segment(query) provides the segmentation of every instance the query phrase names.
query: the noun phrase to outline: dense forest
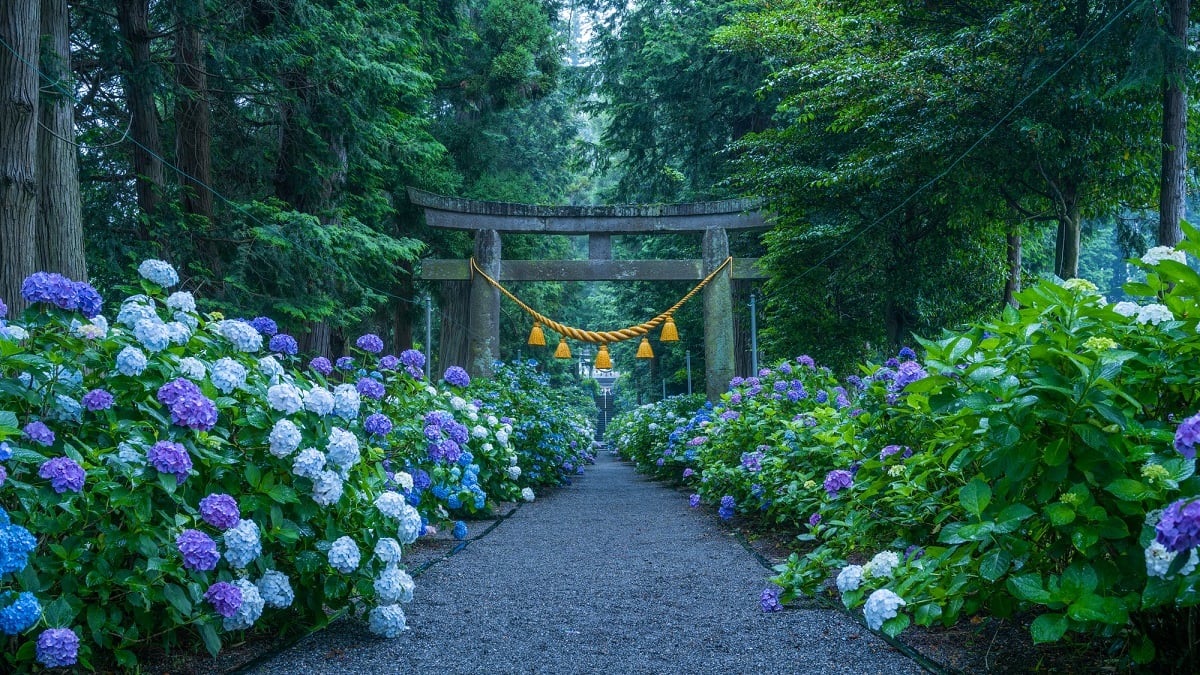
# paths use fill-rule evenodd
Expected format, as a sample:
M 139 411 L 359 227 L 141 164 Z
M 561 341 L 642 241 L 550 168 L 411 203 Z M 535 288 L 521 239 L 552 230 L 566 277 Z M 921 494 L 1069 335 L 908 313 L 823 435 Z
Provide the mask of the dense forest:
M 1013 2 L 785 0 L 780 2 L 553 0 L 6 0 L 0 22 L 0 296 L 19 311 L 21 280 L 36 270 L 56 271 L 109 290 L 145 257 L 168 260 L 212 310 L 231 316 L 273 315 L 312 352 L 339 353 L 348 336 L 373 329 L 397 352 L 423 338 L 424 296 L 448 303 L 442 289 L 413 280 L 420 258 L 468 256 L 469 238 L 428 229 L 405 196 L 406 186 L 480 199 L 546 204 L 661 203 L 753 196 L 765 198 L 776 225 L 767 235 L 731 241 L 735 256 L 763 256 L 770 279 L 763 287 L 737 286 L 740 369 L 748 368 L 749 294 L 758 293 L 765 357 L 809 353 L 836 367 L 998 310 L 1033 276 L 1088 277 L 1113 297 L 1135 271 L 1124 262 L 1154 244 L 1176 244 L 1194 180 L 1186 149 L 1198 116 L 1189 114 L 1195 22 L 1188 0 Z M 640 322 L 681 296 L 687 285 L 530 283 L 516 289 L 533 304 L 569 323 L 602 329 Z M 702 323 L 698 306 L 678 315 L 683 343 L 635 366 L 631 344 L 613 351 L 639 400 L 684 389 L 686 352 L 703 372 Z M 504 242 L 505 258 L 584 257 L 586 245 L 563 237 L 513 236 Z M 696 257 L 698 237 L 618 238 L 616 257 Z M 529 322 L 510 305 L 504 309 L 502 357 L 552 358 L 523 345 Z M 462 328 L 435 320 L 435 343 Z

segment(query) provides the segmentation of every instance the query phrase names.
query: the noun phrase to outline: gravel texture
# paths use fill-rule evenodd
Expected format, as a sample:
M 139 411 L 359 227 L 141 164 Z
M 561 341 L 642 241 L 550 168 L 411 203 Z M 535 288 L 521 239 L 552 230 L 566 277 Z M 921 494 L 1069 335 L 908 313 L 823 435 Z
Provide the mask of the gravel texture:
M 261 675 L 289 673 L 665 673 L 921 673 L 920 667 L 838 612 L 821 609 L 795 609 L 767 614 L 759 609 L 759 595 L 770 575 L 734 537 L 706 514 L 689 509 L 679 493 L 647 480 L 604 451 L 592 468 L 572 486 L 525 505 L 491 532 L 417 578 L 416 599 L 406 607 L 410 631 L 390 641 L 372 636 L 361 621 L 341 621 L 249 671 Z

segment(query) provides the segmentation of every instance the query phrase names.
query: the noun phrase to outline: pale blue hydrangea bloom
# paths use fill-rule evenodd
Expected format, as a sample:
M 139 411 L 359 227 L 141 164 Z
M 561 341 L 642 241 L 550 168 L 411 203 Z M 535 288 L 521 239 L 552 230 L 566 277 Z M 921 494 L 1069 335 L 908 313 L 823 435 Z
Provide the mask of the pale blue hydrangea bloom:
M 335 405 L 335 398 L 325 387 L 315 386 L 304 394 L 304 408 L 309 411 L 321 416 L 328 416 L 334 411 Z
M 393 565 L 389 565 L 378 574 L 374 582 L 374 588 L 379 602 L 385 604 L 407 603 L 413 599 L 414 583 L 410 575 Z
M 139 320 L 134 327 L 135 338 L 150 352 L 159 352 L 170 346 L 171 340 L 171 333 L 166 324 L 156 318 Z
M 354 384 L 339 384 L 335 389 L 333 394 L 334 398 L 334 414 L 345 419 L 352 420 L 358 417 L 361 403 L 361 399 Z
M 379 560 L 388 565 L 394 565 L 400 563 L 402 556 L 402 549 L 400 543 L 393 538 L 387 537 L 380 539 L 377 543 L 374 550 L 375 555 Z
M 382 493 L 377 498 L 375 502 L 375 506 L 384 516 L 398 520 L 403 516 L 403 508 L 406 503 L 403 496 L 397 492 L 388 490 Z
M 179 291 L 171 294 L 166 301 L 167 307 L 178 312 L 192 313 L 196 311 L 196 305 L 194 297 L 191 292 Z
M 361 557 L 357 545 L 351 537 L 343 536 L 333 542 L 328 553 L 328 559 L 331 566 L 343 574 L 349 574 L 358 569 Z
M 228 394 L 245 385 L 247 372 L 244 366 L 231 358 L 223 357 L 213 364 L 210 379 L 213 385 L 223 393 Z
M 258 359 L 258 368 L 266 377 L 266 379 L 272 383 L 277 383 L 284 374 L 284 368 L 273 356 L 269 355 Z
M 225 531 L 224 538 L 226 549 L 224 556 L 231 566 L 237 569 L 243 569 L 261 555 L 262 549 L 259 528 L 253 520 L 241 519 L 237 526 Z
M 292 414 L 298 411 L 302 408 L 302 395 L 300 389 L 294 385 L 289 383 L 282 383 L 271 386 L 268 390 L 267 397 L 270 404 L 273 409 L 288 414 Z
M 177 345 L 185 345 L 191 338 L 191 329 L 185 323 L 178 321 L 170 321 L 166 326 L 171 342 Z
M 206 369 L 203 363 L 199 359 L 192 357 L 185 357 L 180 360 L 179 368 L 182 375 L 192 380 L 199 381 L 204 379 L 206 375 Z
M 420 514 L 416 509 L 410 505 L 406 504 L 401 515 L 398 530 L 398 537 L 401 542 L 406 545 L 411 544 L 420 536 L 423 526 Z
M 133 328 L 140 320 L 160 320 L 154 308 L 151 299 L 143 295 L 134 295 L 124 300 L 118 313 L 116 321 L 120 324 Z
M 387 638 L 395 638 L 402 634 L 407 629 L 406 618 L 402 609 L 399 605 L 384 605 L 372 609 L 369 614 L 369 628 L 374 634 Z
M 897 616 L 899 608 L 906 605 L 906 601 L 889 589 L 880 589 L 873 592 L 868 598 L 864 607 L 864 613 L 868 627 L 872 630 L 879 630 L 885 621 Z
M 264 600 L 255 584 L 247 579 L 239 579 L 230 583 L 239 589 L 242 595 L 242 601 L 234 616 L 223 619 L 223 627 L 225 631 L 250 629 L 261 615 L 265 604 Z
M 298 427 L 292 422 L 286 419 L 282 419 L 276 422 L 269 436 L 271 454 L 277 457 L 282 458 L 289 456 L 298 448 L 301 441 L 301 433 Z M 322 457 L 321 468 L 325 465 Z
M 836 579 L 837 588 L 844 593 L 850 591 L 856 590 L 861 586 L 863 579 L 863 567 L 859 565 L 848 565 L 839 572 Z
M 313 478 L 313 499 L 319 506 L 328 506 L 337 502 L 341 497 L 343 490 L 343 482 L 338 473 L 330 470 L 321 470 Z
M 145 354 L 140 350 L 131 346 L 127 346 L 116 356 L 116 367 L 121 374 L 128 376 L 135 376 L 139 375 L 144 371 L 148 364 Z
M 165 261 L 156 259 L 147 259 L 140 264 L 138 268 L 139 274 L 144 278 L 164 288 L 169 288 L 179 284 L 179 279 L 178 274 L 174 268 L 170 264 Z
M 294 600 L 294 592 L 289 579 L 284 573 L 274 570 L 267 570 L 256 585 L 259 593 L 266 605 L 275 608 L 285 608 L 290 606 Z
M 228 340 L 239 350 L 245 352 L 258 352 L 262 347 L 262 335 L 250 325 L 240 321 L 228 320 L 222 320 L 216 324 L 216 331 Z
M 199 325 L 199 319 L 194 315 L 179 311 L 181 312 L 175 312 L 173 316 L 174 320 L 188 327 L 190 331 L 195 331 Z
M 298 476 L 311 479 L 315 479 L 324 469 L 326 463 L 326 459 L 323 453 L 313 448 L 307 448 L 300 452 L 293 464 L 293 473 Z
M 347 469 L 357 464 L 360 459 L 358 440 L 354 434 L 335 426 L 330 432 L 326 456 L 329 462 L 343 469 Z
M 863 575 L 867 577 L 886 578 L 892 578 L 895 569 L 900 563 L 899 555 L 893 551 L 884 551 L 875 555 L 862 569 Z
M 522 489 L 521 494 L 522 499 L 526 502 L 532 502 L 535 498 L 535 494 L 531 487 L 526 487 Z

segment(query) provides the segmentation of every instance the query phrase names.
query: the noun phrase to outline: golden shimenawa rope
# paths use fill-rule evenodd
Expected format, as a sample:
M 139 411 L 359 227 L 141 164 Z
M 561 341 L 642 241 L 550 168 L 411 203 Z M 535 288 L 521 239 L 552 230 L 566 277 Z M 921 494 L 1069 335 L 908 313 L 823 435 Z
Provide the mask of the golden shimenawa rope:
M 733 257 L 727 258 L 695 287 L 670 308 L 644 323 L 614 331 L 590 331 L 565 325 L 552 320 L 533 309 L 523 302 L 501 284 L 483 271 L 472 257 L 469 262 L 472 273 L 477 273 L 536 320 L 557 333 L 580 341 L 592 343 L 604 343 L 617 342 L 645 335 L 661 324 L 704 287 L 723 269 L 732 264 Z

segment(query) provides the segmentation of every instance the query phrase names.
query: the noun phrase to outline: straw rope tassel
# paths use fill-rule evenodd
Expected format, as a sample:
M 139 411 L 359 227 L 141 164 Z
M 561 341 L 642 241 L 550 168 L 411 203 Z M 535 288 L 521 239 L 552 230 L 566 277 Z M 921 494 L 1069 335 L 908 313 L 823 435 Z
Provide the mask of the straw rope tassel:
M 565 337 L 560 337 L 560 341 L 554 353 L 555 358 L 564 359 L 570 359 L 572 356 L 570 349 Z
M 546 346 L 546 343 L 544 333 L 539 322 L 535 321 L 531 330 L 527 343 L 533 346 Z
M 608 349 L 607 344 L 601 343 L 595 359 L 594 368 L 601 370 L 611 370 L 613 366 Z
M 668 316 L 665 321 L 660 336 L 660 342 L 670 342 L 679 341 L 679 335 L 675 324 L 672 317 Z
M 637 358 L 642 359 L 652 359 L 654 356 L 651 346 L 647 338 L 643 336 L 639 345 L 636 355 Z

